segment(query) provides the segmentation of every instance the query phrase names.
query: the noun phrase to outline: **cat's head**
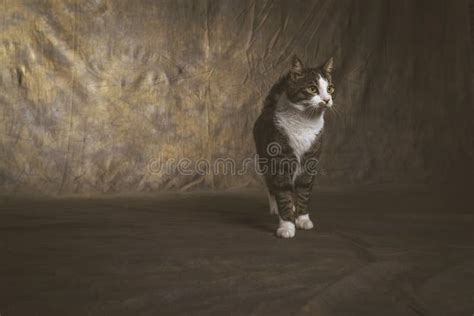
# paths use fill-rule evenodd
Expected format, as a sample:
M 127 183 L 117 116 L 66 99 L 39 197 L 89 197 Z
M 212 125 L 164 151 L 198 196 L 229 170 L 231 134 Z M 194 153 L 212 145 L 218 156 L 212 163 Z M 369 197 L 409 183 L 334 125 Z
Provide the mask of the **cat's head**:
M 332 82 L 331 74 L 333 69 L 333 57 L 329 58 L 322 66 L 315 68 L 306 68 L 297 56 L 293 56 L 288 76 L 287 83 L 286 94 L 291 106 L 300 111 L 304 111 L 316 109 L 321 110 L 331 107 L 333 104 L 333 99 L 335 95 L 335 88 Z

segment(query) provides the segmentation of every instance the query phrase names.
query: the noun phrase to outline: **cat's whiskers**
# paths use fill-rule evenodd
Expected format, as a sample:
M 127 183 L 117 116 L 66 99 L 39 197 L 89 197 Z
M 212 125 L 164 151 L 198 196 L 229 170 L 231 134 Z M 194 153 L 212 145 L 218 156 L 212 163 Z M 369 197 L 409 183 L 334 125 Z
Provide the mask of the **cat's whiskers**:
M 332 107 L 331 106 L 330 110 L 333 114 L 334 112 L 334 116 L 337 118 L 335 119 L 339 118 L 339 116 L 336 110 Z
M 341 115 L 343 114 L 339 114 L 342 112 L 338 111 L 335 107 L 334 109 L 338 114 L 339 115 L 343 116 Z
M 334 113 L 336 118 L 339 118 L 341 115 L 340 114 L 335 107 L 333 103 L 333 107 L 332 105 L 330 108 L 332 112 L 333 113 Z
M 313 107 L 313 106 L 309 108 L 309 110 L 306 114 L 306 119 L 310 120 L 314 118 L 316 113 L 317 113 L 318 109 L 317 107 Z

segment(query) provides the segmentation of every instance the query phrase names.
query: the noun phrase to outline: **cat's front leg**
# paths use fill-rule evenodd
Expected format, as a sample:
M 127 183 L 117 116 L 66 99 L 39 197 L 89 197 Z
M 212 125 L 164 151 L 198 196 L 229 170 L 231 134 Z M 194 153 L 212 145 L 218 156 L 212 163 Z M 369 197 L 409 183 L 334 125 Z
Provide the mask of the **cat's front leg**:
M 289 159 L 280 157 L 273 157 L 271 172 L 266 175 L 266 181 L 270 195 L 274 196 L 278 211 L 279 221 L 279 225 L 276 232 L 276 235 L 281 238 L 293 238 L 295 235 L 295 209 L 293 193 L 292 175 L 294 172 L 292 169 L 295 164 L 288 163 Z M 282 157 L 289 157 L 288 152 Z
M 313 175 L 304 172 L 295 179 L 295 191 L 296 217 L 295 222 L 296 228 L 306 230 L 312 229 L 314 226 L 309 216 L 308 207 L 314 179 Z
M 276 236 L 283 238 L 293 238 L 295 235 L 295 223 L 294 225 L 295 218 L 295 214 L 294 212 L 295 208 L 293 202 L 292 192 L 289 188 L 285 190 L 280 190 L 275 193 L 275 196 L 278 207 L 279 219 L 279 226 L 276 232 Z

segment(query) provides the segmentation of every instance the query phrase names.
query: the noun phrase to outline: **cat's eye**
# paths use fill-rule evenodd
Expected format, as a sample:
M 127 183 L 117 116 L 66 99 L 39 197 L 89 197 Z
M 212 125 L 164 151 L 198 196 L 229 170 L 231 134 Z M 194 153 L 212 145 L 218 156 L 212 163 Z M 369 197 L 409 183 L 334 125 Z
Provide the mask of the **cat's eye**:
M 306 91 L 312 94 L 316 94 L 318 91 L 317 87 L 315 86 L 310 86 L 306 88 Z
M 334 95 L 335 89 L 333 85 L 329 85 L 327 89 L 328 93 L 332 95 L 333 93 Z

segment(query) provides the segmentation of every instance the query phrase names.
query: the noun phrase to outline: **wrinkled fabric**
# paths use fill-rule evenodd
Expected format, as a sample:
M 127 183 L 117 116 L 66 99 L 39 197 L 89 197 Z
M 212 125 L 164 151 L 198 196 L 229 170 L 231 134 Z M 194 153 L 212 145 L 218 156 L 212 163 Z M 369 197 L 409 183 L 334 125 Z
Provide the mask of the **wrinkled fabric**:
M 145 1 L 79 0 L 19 1 L 5 0 L 0 5 L 0 192 L 92 193 L 235 188 L 261 185 L 252 167 L 242 174 L 192 171 L 184 174 L 174 165 L 163 171 L 154 163 L 185 158 L 192 163 L 202 159 L 212 163 L 219 158 L 233 159 L 237 167 L 255 154 L 251 131 L 269 87 L 287 70 L 290 57 L 295 53 L 307 64 L 313 66 L 323 63 L 330 55 L 335 58 L 336 112 L 327 113 L 320 185 L 360 184 L 439 184 L 472 181 L 473 113 L 467 1 L 229 1 Z

